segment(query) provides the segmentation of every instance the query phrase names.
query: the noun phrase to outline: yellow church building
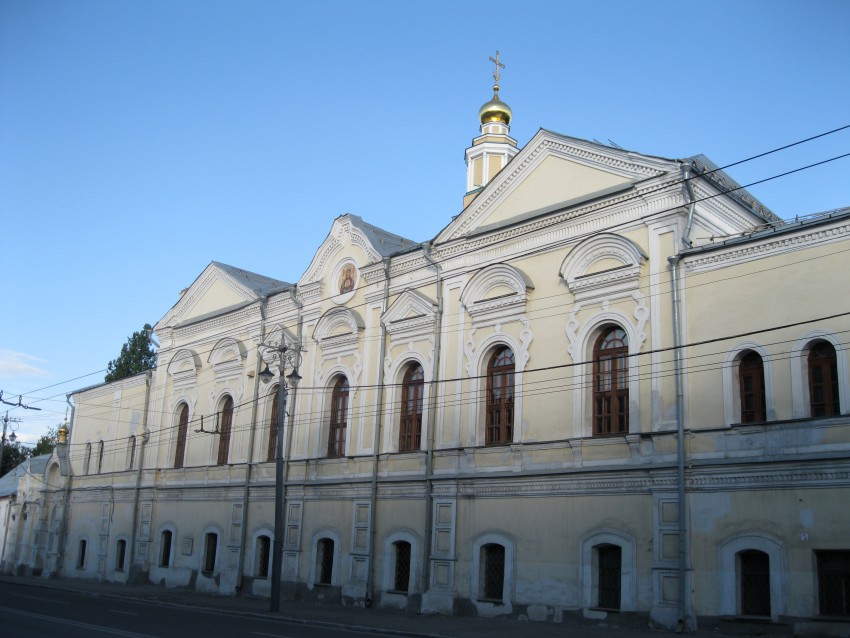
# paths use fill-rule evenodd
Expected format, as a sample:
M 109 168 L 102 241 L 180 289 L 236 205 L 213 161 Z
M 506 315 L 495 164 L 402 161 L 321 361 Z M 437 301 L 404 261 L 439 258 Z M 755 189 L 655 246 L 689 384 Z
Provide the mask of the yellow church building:
M 498 77 L 492 98 L 479 110 L 479 134 L 466 151 L 467 189 L 460 214 L 428 241 L 408 239 L 375 227 L 354 215 L 339 216 L 298 282 L 284 282 L 216 262 L 210 263 L 156 326 L 158 366 L 145 374 L 77 391 L 67 436 L 45 468 L 46 486 L 31 507 L 30 531 L 3 547 L 3 570 L 133 583 L 140 581 L 226 594 L 271 595 L 274 570 L 276 483 L 280 500 L 281 597 L 433 613 L 503 616 L 558 623 L 575 618 L 690 628 L 739 619 L 791 625 L 796 633 L 839 631 L 850 621 L 850 385 L 847 348 L 850 318 L 847 289 L 850 207 L 784 222 L 704 156 L 670 160 L 541 130 L 522 148 L 510 137 L 511 109 L 499 97 Z

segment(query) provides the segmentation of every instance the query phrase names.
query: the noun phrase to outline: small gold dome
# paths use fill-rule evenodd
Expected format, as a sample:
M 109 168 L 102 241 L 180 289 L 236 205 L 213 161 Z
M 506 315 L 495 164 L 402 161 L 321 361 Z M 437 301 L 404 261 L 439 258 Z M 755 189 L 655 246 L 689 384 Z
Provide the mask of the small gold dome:
M 499 87 L 495 84 L 493 99 L 486 103 L 480 108 L 479 117 L 481 124 L 492 122 L 500 122 L 508 126 L 512 116 L 511 108 L 504 102 L 499 99 L 498 94 Z

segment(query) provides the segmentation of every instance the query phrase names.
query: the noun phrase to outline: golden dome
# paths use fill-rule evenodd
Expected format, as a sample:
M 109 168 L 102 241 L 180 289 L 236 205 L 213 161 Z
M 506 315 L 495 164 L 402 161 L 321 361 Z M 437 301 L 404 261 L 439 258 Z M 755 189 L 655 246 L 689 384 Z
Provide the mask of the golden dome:
M 499 86 L 495 84 L 493 99 L 486 103 L 480 108 L 479 117 L 481 124 L 492 122 L 500 122 L 508 126 L 512 116 L 511 108 L 504 102 L 500 100 L 498 96 Z

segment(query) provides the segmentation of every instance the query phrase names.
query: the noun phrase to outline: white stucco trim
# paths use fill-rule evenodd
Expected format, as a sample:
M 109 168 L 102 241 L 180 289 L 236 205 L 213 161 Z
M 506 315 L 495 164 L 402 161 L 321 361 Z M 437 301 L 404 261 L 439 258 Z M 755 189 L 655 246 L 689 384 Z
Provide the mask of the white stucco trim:
M 512 613 L 512 602 L 514 589 L 515 549 L 515 540 L 506 534 L 498 532 L 489 532 L 478 536 L 473 542 L 470 562 L 469 599 L 475 606 L 479 616 L 498 616 Z M 501 545 L 505 550 L 504 567 L 503 596 L 501 603 L 483 600 L 482 581 L 483 577 L 481 551 L 484 546 L 490 544 Z
M 406 530 L 395 532 L 387 536 L 384 542 L 382 578 L 382 589 L 391 594 L 402 594 L 394 588 L 396 559 L 394 544 L 398 542 L 408 542 L 411 547 L 411 554 L 409 580 L 407 594 L 415 593 L 418 588 L 421 571 L 421 542 L 419 537 L 411 531 Z
M 739 577 L 736 557 L 738 553 L 747 550 L 759 550 L 769 555 L 771 621 L 778 622 L 780 616 L 785 613 L 784 594 L 784 582 L 786 578 L 786 566 L 785 551 L 782 545 L 770 535 L 759 532 L 749 532 L 743 534 L 732 536 L 719 545 L 717 565 L 719 590 L 718 597 L 720 615 L 731 616 L 740 615 L 739 594 Z
M 847 351 L 844 345 L 836 335 L 825 330 L 816 329 L 808 332 L 796 342 L 790 351 L 793 412 L 794 418 L 806 418 L 811 417 L 808 372 L 808 354 L 811 347 L 816 341 L 825 341 L 831 344 L 835 349 L 837 368 L 839 392 L 839 406 L 841 414 L 847 414 L 850 410 L 850 374 L 848 370 Z
M 326 538 L 332 540 L 334 544 L 334 551 L 331 584 L 331 586 L 339 586 L 342 581 L 340 572 L 341 562 L 340 558 L 341 548 L 340 535 L 333 530 L 327 529 L 323 529 L 314 534 L 311 541 L 311 550 L 310 573 L 307 585 L 308 589 L 312 589 L 317 585 L 321 587 L 326 585 L 317 582 L 318 575 L 317 571 L 318 551 L 318 545 L 319 541 Z
M 597 593 L 594 586 L 596 579 L 594 575 L 594 549 L 600 545 L 615 545 L 621 548 L 621 590 L 620 611 L 637 611 L 636 561 L 635 538 L 619 530 L 611 529 L 599 529 L 581 539 L 579 562 L 580 568 L 580 597 L 582 608 L 586 610 L 598 606 Z

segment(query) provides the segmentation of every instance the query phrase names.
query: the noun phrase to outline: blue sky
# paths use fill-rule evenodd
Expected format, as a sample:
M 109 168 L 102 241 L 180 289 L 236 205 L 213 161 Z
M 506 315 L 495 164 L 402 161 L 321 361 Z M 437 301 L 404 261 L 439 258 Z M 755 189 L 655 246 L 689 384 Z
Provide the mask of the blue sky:
M 492 65 L 487 59 L 498 49 L 504 62 L 501 97 L 513 108 L 512 134 L 523 146 L 540 127 L 653 155 L 680 158 L 703 152 L 721 166 L 850 123 L 850 4 L 847 0 L 672 2 L 360 2 L 5 0 L 0 4 L 0 208 L 3 311 L 0 315 L 0 391 L 43 410 L 10 409 L 22 441 L 32 441 L 64 416 L 66 392 L 98 382 L 130 333 L 161 318 L 210 261 L 216 260 L 291 282 L 300 278 L 337 215 L 350 213 L 419 242 L 433 237 L 460 209 L 465 183 L 464 150 L 477 133 L 477 110 L 490 96 Z M 778 215 L 786 218 L 850 205 L 850 157 L 749 189 Z M 850 129 L 729 171 L 744 184 L 850 152 Z

